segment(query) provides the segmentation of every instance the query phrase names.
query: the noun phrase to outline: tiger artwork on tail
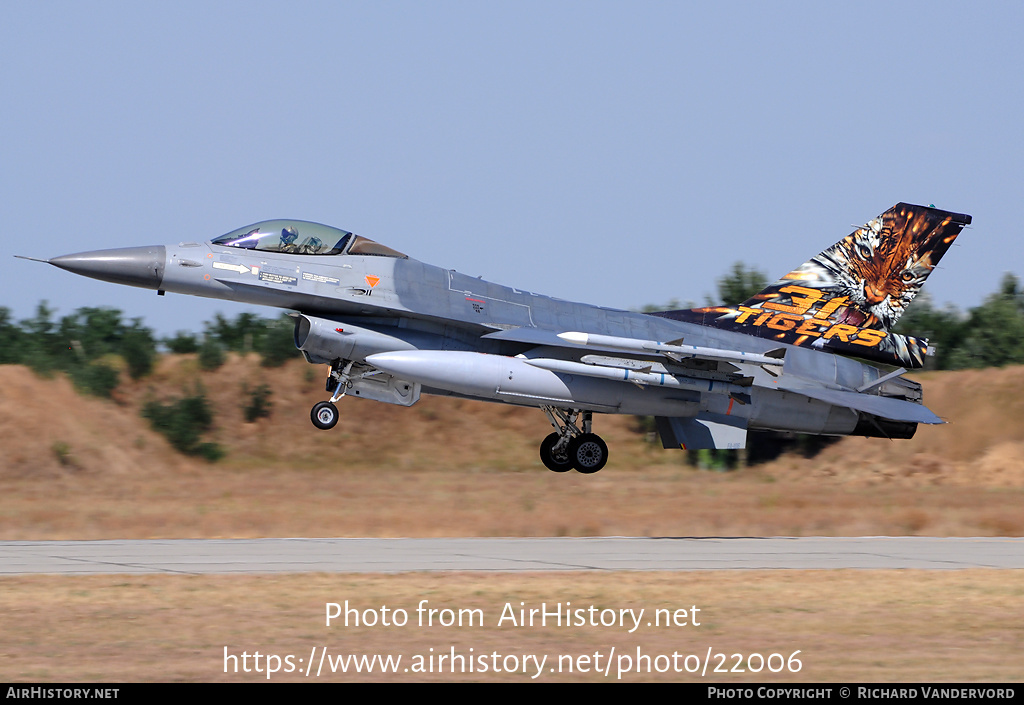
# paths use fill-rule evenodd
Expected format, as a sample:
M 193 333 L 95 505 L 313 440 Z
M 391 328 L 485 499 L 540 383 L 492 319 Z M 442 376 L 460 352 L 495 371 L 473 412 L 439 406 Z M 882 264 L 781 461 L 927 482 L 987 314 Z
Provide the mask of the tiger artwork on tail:
M 826 290 L 829 296 L 846 296 L 848 304 L 837 311 L 835 322 L 852 324 L 862 328 L 891 330 L 918 293 L 931 271 L 959 233 L 959 229 L 944 236 L 942 225 L 929 227 L 927 214 L 897 207 L 870 221 L 865 225 L 789 274 L 755 299 L 770 300 L 780 296 L 777 290 L 772 296 L 767 293 L 798 280 L 805 286 Z
M 920 290 L 924 282 L 960 232 L 970 221 L 970 217 L 927 207 L 900 203 L 859 228 L 737 307 L 715 307 L 660 313 L 667 318 L 700 322 L 797 345 L 809 345 L 891 364 L 922 367 L 928 342 L 890 332 Z

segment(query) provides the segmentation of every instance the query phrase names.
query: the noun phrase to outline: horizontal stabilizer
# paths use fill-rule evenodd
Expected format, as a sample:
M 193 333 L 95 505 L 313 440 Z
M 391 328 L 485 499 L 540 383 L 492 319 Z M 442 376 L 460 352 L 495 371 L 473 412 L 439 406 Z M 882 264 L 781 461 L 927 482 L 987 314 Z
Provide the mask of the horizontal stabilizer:
M 746 447 L 747 419 L 708 413 L 701 413 L 696 417 L 686 418 L 657 416 L 655 420 L 664 448 L 681 448 L 685 450 L 710 449 L 738 449 Z
M 931 424 L 941 424 L 946 423 L 925 406 L 904 400 L 849 391 L 793 385 L 780 384 L 779 388 L 832 404 L 845 407 L 895 421 Z

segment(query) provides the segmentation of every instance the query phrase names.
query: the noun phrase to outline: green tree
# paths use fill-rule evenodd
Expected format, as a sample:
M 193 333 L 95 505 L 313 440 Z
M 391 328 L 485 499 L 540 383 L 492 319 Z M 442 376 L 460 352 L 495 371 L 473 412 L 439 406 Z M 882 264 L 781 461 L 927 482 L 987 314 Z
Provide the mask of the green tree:
M 85 360 L 93 360 L 109 353 L 118 352 L 125 333 L 121 311 L 109 308 L 82 307 L 61 319 L 58 334 L 63 346 L 74 351 Z
M 1003 276 L 999 291 L 989 296 L 981 306 L 972 309 L 966 323 L 963 339 L 950 354 L 949 368 L 988 367 L 1024 363 L 1024 297 L 1019 280 L 1011 272 Z
M 261 365 L 265 367 L 277 367 L 300 354 L 294 344 L 294 321 L 286 314 L 282 314 L 276 319 L 264 322 L 262 334 L 258 339 L 255 350 L 262 356 Z
M 38 304 L 35 317 L 21 321 L 23 347 L 20 360 L 38 373 L 48 375 L 55 371 L 60 365 L 60 359 L 68 354 L 67 347 L 62 348 L 59 336 L 55 330 L 55 324 L 52 319 L 54 309 L 49 308 L 45 300 Z
M 184 396 L 165 402 L 151 400 L 144 405 L 142 415 L 149 420 L 153 429 L 163 434 L 176 449 L 186 454 L 200 456 L 212 462 L 220 459 L 224 454 L 223 449 L 215 443 L 201 441 L 203 435 L 213 423 L 213 413 L 206 399 L 205 390 L 198 384 L 191 393 L 186 392 Z
M 177 331 L 173 338 L 163 338 L 162 343 L 172 352 L 178 354 L 196 353 L 199 348 L 199 344 L 196 335 L 187 331 Z
M 768 281 L 764 273 L 741 262 L 735 262 L 727 274 L 717 280 L 718 301 L 712 301 L 708 298 L 708 305 L 715 305 L 736 306 L 746 301 L 767 287 Z
M 923 291 L 914 300 L 894 328 L 895 333 L 927 339 L 930 347 L 934 348 L 934 356 L 925 359 L 925 369 L 949 369 L 950 360 L 956 350 L 962 343 L 967 331 L 967 318 L 951 304 L 942 309 L 936 309 L 929 294 Z
M 119 383 L 119 372 L 103 362 L 88 362 L 76 365 L 70 372 L 71 379 L 76 388 L 83 392 L 101 397 L 110 398 Z
M 247 396 L 248 400 L 243 406 L 243 414 L 246 422 L 251 423 L 260 418 L 270 417 L 273 405 L 272 398 L 272 391 L 268 384 L 262 383 L 252 390 L 249 389 L 247 384 L 243 383 L 242 388 L 243 396 Z
M 246 312 L 231 320 L 218 313 L 212 322 L 205 322 L 205 336 L 207 340 L 215 340 L 223 349 L 241 353 L 257 352 L 262 358 L 261 364 L 266 367 L 276 367 L 297 355 L 293 339 L 294 321 L 286 314 L 281 314 L 277 319 L 268 319 Z M 199 352 L 202 358 L 202 345 Z
M 213 336 L 208 334 L 203 337 L 202 343 L 199 347 L 198 354 L 198 361 L 201 368 L 208 371 L 216 370 L 224 364 L 225 360 L 225 353 L 224 348 L 218 340 Z
M 205 323 L 205 334 L 218 340 L 224 349 L 241 353 L 247 353 L 253 351 L 257 338 L 262 334 L 265 327 L 265 320 L 254 314 L 247 312 L 243 312 L 233 321 L 219 313 L 215 314 L 214 321 Z
M 120 353 L 127 365 L 129 374 L 132 379 L 139 379 L 149 374 L 152 370 L 156 355 L 156 343 L 150 330 L 143 327 L 139 319 L 134 319 L 132 327 L 125 332 L 120 345 Z
M 20 364 L 24 358 L 24 347 L 26 343 L 22 329 L 11 320 L 11 310 L 5 307 L 0 307 L 0 364 Z

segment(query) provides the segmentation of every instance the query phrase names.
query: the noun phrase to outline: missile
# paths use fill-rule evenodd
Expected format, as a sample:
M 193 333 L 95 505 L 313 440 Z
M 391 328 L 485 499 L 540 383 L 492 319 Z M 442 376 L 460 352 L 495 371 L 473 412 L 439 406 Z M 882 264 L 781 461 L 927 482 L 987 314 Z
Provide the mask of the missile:
M 580 345 L 591 346 L 648 354 L 660 354 L 673 359 L 695 358 L 726 362 L 733 362 L 763 365 L 780 365 L 785 352 L 783 347 L 763 354 L 696 346 L 684 346 L 677 343 L 682 341 L 664 342 L 625 337 L 575 332 L 558 333 L 558 337 L 568 342 Z
M 523 358 L 526 363 L 539 368 L 561 373 L 581 375 L 618 381 L 626 381 L 638 384 L 691 390 L 706 393 L 731 395 L 749 404 L 749 387 L 723 381 L 679 376 L 663 372 L 649 372 L 549 358 Z

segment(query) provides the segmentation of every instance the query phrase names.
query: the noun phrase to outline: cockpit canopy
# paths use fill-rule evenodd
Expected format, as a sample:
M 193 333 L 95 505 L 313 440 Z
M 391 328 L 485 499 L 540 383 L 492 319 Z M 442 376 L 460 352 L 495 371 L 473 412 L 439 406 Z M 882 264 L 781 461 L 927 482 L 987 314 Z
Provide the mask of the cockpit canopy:
M 258 251 L 292 254 L 315 255 L 362 255 L 381 256 L 406 259 L 406 255 L 368 239 L 340 229 L 316 223 L 294 220 L 270 220 L 244 227 L 214 239 L 212 244 Z

